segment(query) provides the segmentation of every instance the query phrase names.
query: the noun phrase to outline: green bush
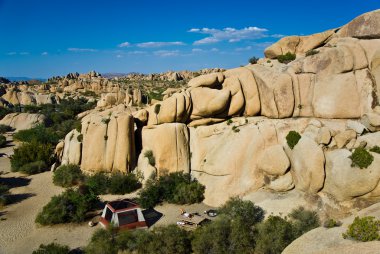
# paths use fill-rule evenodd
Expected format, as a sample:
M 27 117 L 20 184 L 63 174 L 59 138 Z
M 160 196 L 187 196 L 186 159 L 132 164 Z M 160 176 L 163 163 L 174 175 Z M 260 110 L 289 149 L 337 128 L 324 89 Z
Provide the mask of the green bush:
M 94 193 L 98 195 L 105 193 L 107 193 L 107 191 L 109 183 L 109 179 L 107 175 L 101 172 L 99 172 L 91 176 L 87 176 L 85 181 L 85 185 Z
M 48 204 L 44 206 L 42 211 L 37 215 L 36 219 L 36 223 L 43 225 L 48 225 L 71 222 L 76 222 L 76 223 L 84 221 L 87 213 L 95 208 L 99 199 L 85 187 L 82 187 L 77 190 L 69 189 L 57 196 L 52 197 L 52 198 Z
M 54 130 L 47 128 L 42 125 L 39 125 L 35 127 L 30 129 L 22 130 L 19 131 L 14 134 L 14 139 L 18 141 L 25 142 L 30 142 L 34 141 L 39 143 L 56 145 L 58 143 L 59 139 L 58 135 L 54 132 Z
M 46 166 L 50 166 L 54 162 L 54 158 L 52 156 L 54 149 L 52 145 L 39 143 L 35 141 L 28 143 L 24 143 L 18 147 L 14 149 L 14 153 L 11 157 L 11 167 L 12 171 L 19 171 L 22 166 L 28 164 L 32 162 L 41 161 L 45 162 Z
M 351 167 L 358 167 L 361 169 L 366 168 L 369 166 L 370 166 L 374 159 L 373 155 L 372 155 L 364 148 L 356 148 L 350 157 L 349 157 L 352 161 Z
M 305 55 L 306 57 L 309 56 L 314 55 L 319 53 L 319 51 L 317 50 L 313 49 L 308 51 L 307 51 Z
M 12 127 L 7 125 L 1 124 L 0 125 L 0 134 L 4 134 L 4 133 L 12 131 L 13 129 Z
M 262 221 L 264 218 L 265 213 L 263 209 L 260 207 L 256 206 L 253 202 L 249 201 L 244 201 L 239 198 L 235 197 L 234 197 L 232 198 L 231 198 L 221 207 L 218 210 L 220 214 L 223 214 L 230 218 L 234 220 L 239 220 L 244 221 L 247 225 L 251 226 Z
M 301 138 L 301 136 L 298 132 L 294 131 L 290 131 L 287 135 L 286 138 L 288 146 L 292 149 L 295 147 Z
M 115 173 L 110 176 L 109 181 L 109 186 L 107 193 L 114 194 L 123 194 L 130 193 L 140 188 L 141 188 L 141 183 L 140 183 L 135 175 L 131 173 L 127 174 L 117 173 Z
M 139 196 L 139 202 L 141 206 L 145 208 L 149 208 L 153 207 L 159 203 L 165 201 L 170 203 L 183 204 L 189 203 L 200 202 L 204 199 L 204 187 L 197 180 L 192 180 L 190 174 L 185 174 L 181 172 L 177 172 L 164 175 L 160 176 L 158 180 L 153 179 L 149 179 L 144 189 L 140 191 Z
M 21 167 L 20 167 L 18 171 L 29 175 L 41 173 L 48 170 L 48 167 L 44 161 L 36 161 L 34 162 L 33 162 L 25 164 Z
M 306 210 L 302 207 L 293 210 L 292 211 L 289 215 L 289 217 L 293 225 L 293 229 L 295 238 L 297 238 L 306 232 L 310 231 L 311 230 L 320 226 L 320 221 L 318 216 L 316 212 L 314 211 L 310 211 Z
M 155 158 L 153 154 L 152 150 L 148 150 L 144 153 L 144 157 L 148 158 L 149 164 L 154 167 L 155 165 Z
M 291 223 L 285 219 L 278 216 L 269 216 L 266 221 L 259 225 L 258 230 L 258 236 L 256 240 L 256 244 L 255 253 L 276 254 L 280 254 L 295 238 L 293 234 L 293 228 Z
M 343 234 L 343 238 L 352 238 L 359 241 L 365 242 L 369 241 L 380 240 L 379 229 L 380 231 L 380 221 L 375 219 L 375 217 L 369 216 L 361 218 L 357 217 L 354 220 L 352 224 L 350 224 L 346 232 L 346 233 Z
M 71 187 L 78 184 L 84 180 L 84 176 L 79 166 L 77 165 L 70 164 L 68 165 L 63 165 L 57 168 L 54 173 L 53 178 L 53 183 L 56 185 L 64 187 Z
M 376 145 L 376 146 L 373 147 L 369 150 L 372 152 L 380 154 L 380 147 Z
M 34 250 L 32 254 L 67 254 L 70 252 L 70 248 L 69 247 L 65 245 L 61 245 L 56 243 L 51 243 L 46 245 L 42 244 L 41 244 L 37 250 Z
M 172 202 L 176 204 L 188 204 L 199 203 L 203 201 L 204 200 L 204 196 L 205 186 L 202 185 L 197 182 L 191 182 L 189 183 L 182 183 L 178 185 L 177 186 L 175 190 Z
M 251 57 L 249 60 L 249 63 L 252 64 L 257 64 L 257 63 L 259 59 L 260 58 L 255 57 Z
M 0 134 L 0 147 L 5 147 L 5 146 L 7 143 L 6 137 L 5 136 Z
M 277 58 L 280 63 L 284 63 L 286 64 L 291 62 L 292 61 L 296 59 L 296 55 L 289 52 L 287 52 L 287 53 L 283 55 L 279 55 Z
M 333 220 L 335 219 L 329 218 L 331 219 L 326 220 L 323 225 L 326 228 L 330 228 L 337 227 L 341 226 L 342 223 L 339 221 Z
M 78 142 L 82 142 L 83 140 L 83 134 L 81 134 L 77 136 L 77 140 Z

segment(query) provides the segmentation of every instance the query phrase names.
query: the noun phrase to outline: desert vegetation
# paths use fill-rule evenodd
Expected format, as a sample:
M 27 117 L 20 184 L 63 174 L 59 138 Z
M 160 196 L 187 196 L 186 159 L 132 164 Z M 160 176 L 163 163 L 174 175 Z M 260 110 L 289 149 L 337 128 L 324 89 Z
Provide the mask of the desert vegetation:
M 290 131 L 287 135 L 286 138 L 288 146 L 292 149 L 295 147 L 301 138 L 301 136 L 298 132 L 294 131 Z
M 380 220 L 377 220 L 375 217 L 371 216 L 368 216 L 360 218 L 356 216 L 352 224 L 350 224 L 347 230 L 343 235 L 343 238 L 350 238 L 359 241 L 365 242 L 369 241 L 380 240 L 380 233 L 379 235 L 380 227 Z
M 277 58 L 280 63 L 288 64 L 289 63 L 296 59 L 296 55 L 292 53 L 288 52 L 285 54 L 281 55 L 280 54 Z

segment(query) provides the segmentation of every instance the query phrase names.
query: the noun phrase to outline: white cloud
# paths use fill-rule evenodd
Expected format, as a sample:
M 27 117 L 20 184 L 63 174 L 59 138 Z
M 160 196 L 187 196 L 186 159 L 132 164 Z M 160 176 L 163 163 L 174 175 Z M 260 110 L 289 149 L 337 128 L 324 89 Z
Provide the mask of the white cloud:
M 245 46 L 247 47 L 237 48 L 236 47 L 235 51 L 247 51 L 252 50 L 252 46 Z
M 23 55 L 23 56 L 31 54 L 28 52 L 9 52 L 6 54 L 10 56 L 19 55 Z
M 160 57 L 167 57 L 174 56 L 178 56 L 180 52 L 178 51 L 180 50 L 157 50 L 159 51 L 154 51 L 153 54 Z
M 42 52 L 41 55 L 44 56 L 48 55 L 48 52 Z
M 218 52 L 220 50 L 217 48 L 212 48 L 211 51 L 214 52 Z
M 16 52 L 8 52 L 7 55 L 12 56 L 12 55 L 16 55 L 18 53 Z
M 96 49 L 86 48 L 69 48 L 66 50 L 73 52 L 97 52 L 97 51 Z
M 118 47 L 130 47 L 131 45 L 132 44 L 128 42 L 124 42 L 120 44 L 119 43 Z
M 187 45 L 184 43 L 179 41 L 176 41 L 172 42 L 146 42 L 135 44 L 138 46 L 136 47 L 145 48 L 153 48 L 169 46 L 180 46 Z
M 117 57 L 115 58 L 122 58 L 123 56 L 119 54 L 115 56 Z
M 146 54 L 148 52 L 144 51 L 140 51 L 136 50 L 137 51 L 130 51 L 126 53 L 132 55 Z
M 192 52 L 202 52 L 205 50 L 198 48 L 194 48 L 193 47 Z
M 268 36 L 265 34 L 268 30 L 264 28 L 252 27 L 248 27 L 240 29 L 230 28 L 228 27 L 221 30 L 220 29 L 206 28 L 198 29 L 200 28 L 191 28 L 188 32 L 204 34 L 208 35 L 208 37 L 202 39 L 194 42 L 193 44 L 196 45 L 208 44 L 215 43 L 223 41 L 234 42 L 238 42 L 242 40 L 249 40 L 263 38 Z

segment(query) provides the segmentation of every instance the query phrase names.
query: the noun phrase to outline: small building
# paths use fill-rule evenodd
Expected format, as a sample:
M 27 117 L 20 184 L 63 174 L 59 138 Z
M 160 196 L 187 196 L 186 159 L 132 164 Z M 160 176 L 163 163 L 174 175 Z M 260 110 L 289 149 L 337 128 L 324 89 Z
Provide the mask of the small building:
M 129 229 L 144 228 L 148 228 L 148 227 L 141 209 L 138 204 L 132 201 L 126 199 L 124 200 L 118 200 L 107 203 L 104 208 L 101 216 L 99 222 L 104 227 L 108 227 L 112 222 L 112 225 L 120 229 Z

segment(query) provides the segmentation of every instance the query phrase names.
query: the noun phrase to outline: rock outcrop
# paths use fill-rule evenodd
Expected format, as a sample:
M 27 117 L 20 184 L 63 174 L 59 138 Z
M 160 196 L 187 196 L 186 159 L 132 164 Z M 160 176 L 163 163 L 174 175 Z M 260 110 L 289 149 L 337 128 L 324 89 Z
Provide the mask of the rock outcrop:
M 0 120 L 0 124 L 11 126 L 16 131 L 28 129 L 32 128 L 39 124 L 43 124 L 45 120 L 45 116 L 41 114 L 21 113 L 12 113 L 7 115 L 2 119 Z

